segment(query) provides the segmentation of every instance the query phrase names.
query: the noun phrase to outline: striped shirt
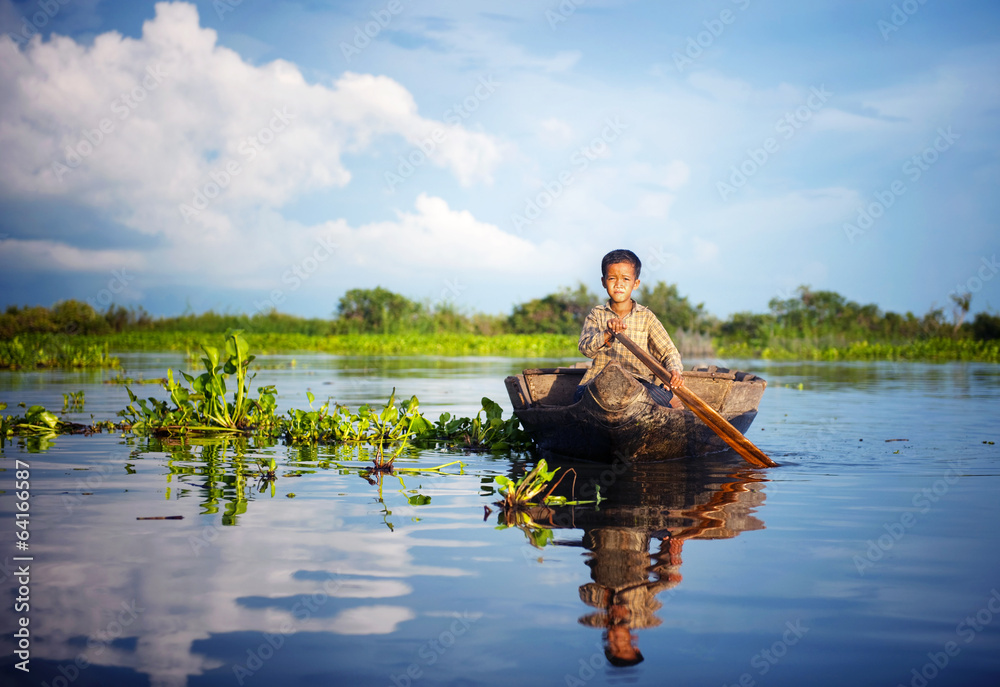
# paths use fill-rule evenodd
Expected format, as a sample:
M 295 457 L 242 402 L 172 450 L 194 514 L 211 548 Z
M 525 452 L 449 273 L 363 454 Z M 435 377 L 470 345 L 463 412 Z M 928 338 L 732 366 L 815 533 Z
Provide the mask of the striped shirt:
M 608 321 L 616 317 L 609 302 L 594 307 L 587 317 L 579 339 L 579 349 L 582 354 L 594 359 L 594 363 L 584 376 L 580 385 L 589 383 L 610 361 L 618 361 L 624 370 L 638 378 L 653 382 L 655 378 L 651 371 L 620 342 L 613 339 L 608 345 L 604 344 Z M 641 348 L 646 350 L 669 371 L 683 371 L 682 362 L 679 352 L 661 323 L 652 311 L 632 300 L 632 311 L 622 319 L 626 326 L 624 333 Z

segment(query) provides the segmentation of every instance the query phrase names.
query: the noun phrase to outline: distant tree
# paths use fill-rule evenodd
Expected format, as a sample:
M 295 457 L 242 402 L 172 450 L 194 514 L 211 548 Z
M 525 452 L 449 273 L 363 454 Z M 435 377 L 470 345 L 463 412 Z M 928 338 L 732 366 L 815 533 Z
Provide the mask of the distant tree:
M 807 284 L 797 288 L 798 297 L 786 299 L 773 299 L 768 303 L 771 313 L 780 327 L 803 333 L 815 333 L 819 331 L 843 331 L 857 325 L 853 316 L 858 315 L 863 311 L 869 319 L 878 317 L 878 309 L 875 305 L 863 306 L 851 301 L 847 301 L 842 295 L 832 291 L 813 291 Z
M 566 286 L 558 292 L 539 299 L 535 299 L 516 306 L 508 319 L 508 325 L 511 332 L 522 334 L 550 333 L 565 334 L 579 334 L 588 313 L 600 300 L 581 282 L 574 291 Z
M 972 296 L 971 292 L 966 292 L 962 294 L 952 293 L 950 297 L 953 303 L 953 311 L 954 331 L 957 333 L 970 309 Z
M 736 312 L 729 319 L 718 326 L 719 337 L 732 341 L 738 341 L 762 346 L 766 346 L 770 340 L 775 321 L 774 316 L 769 314 L 758 314 L 747 312 Z
M 336 315 L 340 325 L 350 331 L 388 333 L 411 328 L 423 310 L 420 304 L 379 286 L 374 289 L 351 289 L 339 300 Z
M 979 340 L 993 340 L 1000 339 L 1000 316 L 982 312 L 976 314 L 972 324 L 972 329 L 974 337 Z
M 677 285 L 659 281 L 652 289 L 643 283 L 635 294 L 635 298 L 638 302 L 652 310 L 668 331 L 681 330 L 688 332 L 705 332 L 710 327 L 711 323 L 704 309 L 704 304 L 692 305 L 686 296 L 680 296 Z
M 107 320 L 87 303 L 71 299 L 55 303 L 51 309 L 50 315 L 53 331 L 68 334 L 103 334 L 108 332 L 111 328 Z

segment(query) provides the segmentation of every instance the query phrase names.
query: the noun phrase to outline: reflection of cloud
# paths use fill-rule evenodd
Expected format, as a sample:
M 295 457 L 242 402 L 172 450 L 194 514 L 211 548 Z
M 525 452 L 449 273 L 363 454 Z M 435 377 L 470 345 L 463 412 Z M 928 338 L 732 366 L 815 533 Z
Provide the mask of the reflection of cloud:
M 398 624 L 416 617 L 415 613 L 410 609 L 405 607 L 380 605 L 376 606 L 366 606 L 349 609 L 340 613 L 334 620 L 330 630 L 339 634 L 356 635 L 381 634 L 387 634 L 395 631 Z
M 32 604 L 32 628 L 47 639 L 34 658 L 72 663 L 80 654 L 96 666 L 122 666 L 150 675 L 152 685 L 184 685 L 189 678 L 223 666 L 216 652 L 202 650 L 221 636 L 239 632 L 285 634 L 308 632 L 348 635 L 383 635 L 397 631 L 400 624 L 419 615 L 408 603 L 356 605 L 359 599 L 412 598 L 413 586 L 406 580 L 417 575 L 451 578 L 473 574 L 465 568 L 421 564 L 413 552 L 416 547 L 441 550 L 486 546 L 481 542 L 441 536 L 441 530 L 461 530 L 461 525 L 397 527 L 395 531 L 370 529 L 378 518 L 367 504 L 328 500 L 304 517 L 288 516 L 254 520 L 271 505 L 266 501 L 251 504 L 239 527 L 220 527 L 217 515 L 180 521 L 136 521 L 134 517 L 161 510 L 149 500 L 148 481 L 137 487 L 138 476 L 112 471 L 102 480 L 102 490 L 125 496 L 110 500 L 97 493 L 68 514 L 54 498 L 44 519 L 62 521 L 45 531 L 45 559 L 36 561 L 38 605 Z M 139 613 L 119 637 L 129 640 L 88 650 L 86 641 L 105 631 L 133 598 Z M 192 499 L 171 502 L 170 512 L 190 514 L 198 509 Z M 114 522 L 117 536 L 109 538 L 106 522 Z M 58 488 L 73 487 L 77 473 Z M 473 478 L 463 478 L 471 490 L 479 484 Z M 345 523 L 361 521 L 367 524 L 355 529 Z

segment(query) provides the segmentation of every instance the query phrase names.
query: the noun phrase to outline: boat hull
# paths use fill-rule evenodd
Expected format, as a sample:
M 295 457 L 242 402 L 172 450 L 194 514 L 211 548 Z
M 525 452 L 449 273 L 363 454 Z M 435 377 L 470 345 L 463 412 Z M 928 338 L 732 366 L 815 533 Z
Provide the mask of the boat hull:
M 588 385 L 581 400 L 573 404 L 572 396 L 585 370 L 578 368 L 553 368 L 545 370 L 528 370 L 505 381 L 517 417 L 543 453 L 599 462 L 643 462 L 691 457 L 728 449 L 727 444 L 689 410 L 664 407 L 655 403 L 644 386 L 615 363 L 611 363 Z M 743 434 L 747 431 L 757 414 L 757 408 L 766 385 L 764 380 L 751 374 L 716 368 L 684 371 L 685 384 Z

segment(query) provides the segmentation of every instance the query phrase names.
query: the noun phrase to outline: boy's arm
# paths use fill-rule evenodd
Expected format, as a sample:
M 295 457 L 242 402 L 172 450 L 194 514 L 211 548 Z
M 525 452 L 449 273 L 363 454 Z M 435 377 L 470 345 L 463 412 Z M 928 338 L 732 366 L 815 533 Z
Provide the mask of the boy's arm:
M 585 356 L 591 358 L 595 358 L 599 350 L 605 346 L 607 342 L 608 334 L 606 327 L 592 309 L 588 315 L 583 326 L 580 337 L 578 347 L 581 353 Z
M 680 354 L 664 327 L 657 318 L 652 317 L 649 327 L 647 346 L 651 355 L 656 359 L 662 361 L 663 366 L 672 373 L 676 371 L 679 375 L 683 371 L 683 366 Z

